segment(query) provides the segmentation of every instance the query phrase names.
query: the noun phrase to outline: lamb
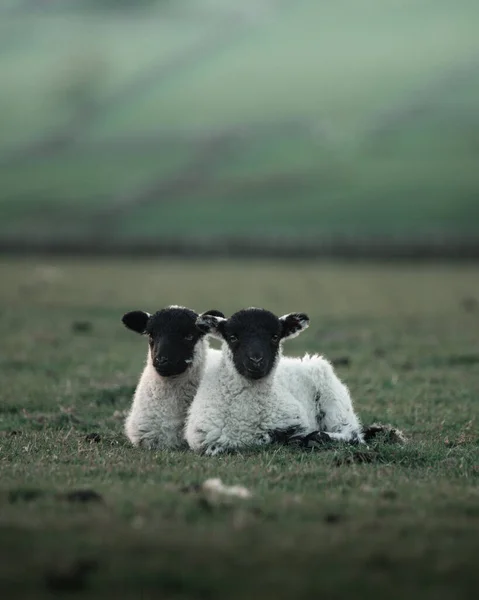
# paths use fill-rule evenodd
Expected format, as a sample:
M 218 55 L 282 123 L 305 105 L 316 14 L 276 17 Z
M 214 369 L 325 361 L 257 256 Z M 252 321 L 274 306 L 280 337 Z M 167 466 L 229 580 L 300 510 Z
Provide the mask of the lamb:
M 278 440 L 299 441 L 306 444 L 313 439 L 317 443 L 340 441 L 355 443 L 364 443 L 361 424 L 354 411 L 348 388 L 340 381 L 329 362 L 321 356 L 306 356 L 301 358 L 282 358 L 282 343 L 287 339 L 297 336 L 309 326 L 309 317 L 303 313 L 290 313 L 279 318 L 267 310 L 254 308 L 238 311 L 228 319 L 204 313 L 196 321 L 197 326 L 204 334 L 209 333 L 223 340 L 222 356 L 205 374 L 189 409 L 185 429 L 185 437 L 190 447 L 195 451 L 213 455 L 246 447 L 268 444 Z
M 203 373 L 209 364 L 219 360 L 220 351 L 209 348 L 206 333 L 199 330 L 195 324 L 199 314 L 187 308 L 176 306 L 169 306 L 152 315 L 143 311 L 134 311 L 126 313 L 122 319 L 123 324 L 130 330 L 148 337 L 149 347 L 145 366 L 135 392 L 132 405 L 125 422 L 125 434 L 134 445 L 152 449 L 180 448 L 186 445 L 183 432 L 187 410 L 195 394 Z M 216 311 L 207 311 L 204 315 L 223 317 L 223 313 Z

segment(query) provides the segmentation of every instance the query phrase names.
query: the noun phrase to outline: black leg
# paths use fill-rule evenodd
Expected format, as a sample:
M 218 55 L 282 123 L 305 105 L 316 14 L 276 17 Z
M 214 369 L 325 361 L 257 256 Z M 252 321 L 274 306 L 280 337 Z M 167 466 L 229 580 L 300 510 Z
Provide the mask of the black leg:
M 292 437 L 301 435 L 301 427 L 297 426 L 293 426 L 285 429 L 280 429 L 272 430 L 268 432 L 271 438 L 272 443 L 284 444 L 288 444 Z
M 297 435 L 290 437 L 287 443 L 291 445 L 296 445 L 303 448 L 324 448 L 330 445 L 334 441 L 326 432 L 318 431 L 314 431 L 306 435 Z

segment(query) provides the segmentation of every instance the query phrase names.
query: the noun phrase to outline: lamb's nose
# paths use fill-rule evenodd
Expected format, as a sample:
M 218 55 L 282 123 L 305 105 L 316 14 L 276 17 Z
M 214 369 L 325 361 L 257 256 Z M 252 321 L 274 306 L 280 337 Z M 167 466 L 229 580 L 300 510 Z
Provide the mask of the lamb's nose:
M 264 360 L 265 359 L 261 356 L 256 355 L 254 356 L 250 356 L 249 359 L 254 365 L 259 366 Z
M 165 356 L 158 356 L 156 359 L 156 363 L 159 365 L 164 365 L 168 363 L 168 358 Z

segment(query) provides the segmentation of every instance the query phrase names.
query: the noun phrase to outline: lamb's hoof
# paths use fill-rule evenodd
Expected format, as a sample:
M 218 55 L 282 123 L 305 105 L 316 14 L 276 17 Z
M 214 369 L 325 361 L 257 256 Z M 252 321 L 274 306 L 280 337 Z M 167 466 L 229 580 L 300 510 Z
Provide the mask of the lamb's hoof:
M 363 432 L 363 436 L 366 443 L 369 443 L 378 439 L 388 444 L 400 444 L 404 445 L 409 441 L 401 430 L 390 425 L 386 425 L 378 423 L 375 423 L 367 427 L 364 427 Z
M 216 456 L 225 453 L 225 448 L 219 445 L 215 444 L 209 446 L 204 449 L 203 454 L 206 456 Z
M 297 426 L 293 426 L 285 429 L 279 429 L 270 431 L 268 435 L 269 435 L 272 444 L 273 443 L 284 444 L 288 444 L 294 436 L 298 436 L 301 428 Z
M 273 436 L 270 433 L 266 432 L 259 435 L 256 446 L 257 445 L 262 446 L 271 444 L 273 440 Z
M 313 448 L 324 448 L 332 442 L 332 438 L 325 432 L 319 431 L 314 431 L 307 435 L 298 435 L 290 437 L 289 443 L 297 445 L 302 448 L 312 449 Z
M 348 441 L 349 444 L 354 446 L 365 445 L 366 447 L 366 443 L 360 433 L 355 431 L 351 435 L 350 439 Z

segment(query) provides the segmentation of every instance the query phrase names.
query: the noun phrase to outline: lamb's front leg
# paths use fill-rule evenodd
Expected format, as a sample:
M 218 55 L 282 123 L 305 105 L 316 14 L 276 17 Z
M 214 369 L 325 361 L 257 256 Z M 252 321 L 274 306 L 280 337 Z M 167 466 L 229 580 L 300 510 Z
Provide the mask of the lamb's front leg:
M 352 400 L 347 386 L 342 383 L 335 373 L 333 367 L 326 361 L 322 360 L 322 365 L 317 377 L 317 394 L 315 400 L 318 432 L 325 435 L 319 436 L 323 441 L 330 442 L 338 441 L 353 444 L 365 444 L 361 424 L 354 410 Z
M 289 444 L 291 440 L 298 439 L 305 437 L 307 432 L 303 427 L 295 425 L 296 426 L 282 427 L 273 429 L 268 433 L 271 437 L 272 443 L 281 444 Z
M 289 418 L 285 421 L 281 419 L 278 423 L 271 424 L 268 419 L 264 422 L 257 429 L 253 428 L 248 432 L 242 432 L 239 430 L 227 434 L 224 430 L 219 437 L 209 435 L 204 438 L 201 444 L 202 447 L 201 452 L 208 456 L 215 456 L 221 454 L 234 452 L 243 449 L 257 448 L 276 443 L 287 444 L 294 435 L 305 436 L 307 432 L 311 432 L 311 428 L 307 428 L 305 424 L 295 419 L 292 422 Z
M 342 402 L 337 402 L 334 400 L 328 403 L 321 402 L 321 407 L 318 412 L 318 430 L 322 435 L 322 439 L 331 442 L 345 442 L 351 444 L 363 444 L 365 443 L 361 425 L 353 409 L 351 401 L 349 397 L 349 406 Z
M 344 395 L 332 397 L 328 396 L 320 401 L 317 418 L 318 424 L 318 431 L 324 435 L 328 441 L 338 441 L 353 444 L 361 444 L 365 443 L 361 425 L 357 416 L 354 411 L 349 393 L 345 387 Z
M 345 442 L 351 444 L 365 444 L 364 440 L 359 436 L 354 433 L 351 436 L 350 432 L 341 432 L 339 433 L 316 430 L 306 434 L 304 432 L 294 433 L 292 435 L 284 437 L 281 442 L 289 445 L 293 445 L 308 448 L 322 448 L 326 449 L 331 447 L 338 442 Z
M 271 413 L 270 418 L 266 421 L 269 426 L 268 432 L 271 438 L 272 443 L 276 443 L 288 445 L 297 443 L 316 431 L 316 424 L 312 415 L 309 415 L 302 404 L 293 396 L 285 392 L 277 406 Z
M 274 442 L 310 448 L 317 447 L 327 448 L 339 442 L 344 442 L 355 445 L 365 443 L 363 434 L 358 421 L 342 419 L 338 421 L 330 420 L 330 429 L 323 423 L 316 424 L 321 428 L 312 430 L 301 426 L 296 426 L 284 429 L 278 429 L 272 432 Z M 332 431 L 333 427 L 337 431 Z
M 253 426 L 249 427 L 242 427 L 240 422 L 231 426 L 226 425 L 221 413 L 210 414 L 206 411 L 199 411 L 191 412 L 185 428 L 186 438 L 191 449 L 206 456 L 216 456 L 222 454 L 232 453 L 238 450 L 267 445 L 273 443 L 273 437 L 270 432 Z
M 181 448 L 186 446 L 186 442 L 183 438 L 183 427 L 184 417 L 179 410 L 162 411 L 154 405 L 143 402 L 141 398 L 133 404 L 125 421 L 124 427 L 126 435 L 133 445 L 152 450 L 157 450 L 169 448 Z

